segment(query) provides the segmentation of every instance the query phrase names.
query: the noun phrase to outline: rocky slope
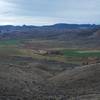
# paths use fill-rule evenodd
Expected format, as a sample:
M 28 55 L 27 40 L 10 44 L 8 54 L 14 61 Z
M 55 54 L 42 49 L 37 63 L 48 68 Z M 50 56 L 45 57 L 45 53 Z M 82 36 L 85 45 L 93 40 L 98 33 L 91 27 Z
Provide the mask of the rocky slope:
M 52 74 L 50 70 L 49 72 L 50 67 L 48 70 L 45 70 L 46 67 L 44 68 L 40 66 L 39 68 L 37 65 L 32 63 L 27 66 L 26 67 L 21 65 L 12 65 L 0 64 L 0 100 L 40 100 L 77 100 L 75 99 L 82 100 L 98 100 L 100 97 L 100 64 L 87 65 L 85 66 L 75 67 L 71 69 L 66 69 L 59 72 L 60 73 Z

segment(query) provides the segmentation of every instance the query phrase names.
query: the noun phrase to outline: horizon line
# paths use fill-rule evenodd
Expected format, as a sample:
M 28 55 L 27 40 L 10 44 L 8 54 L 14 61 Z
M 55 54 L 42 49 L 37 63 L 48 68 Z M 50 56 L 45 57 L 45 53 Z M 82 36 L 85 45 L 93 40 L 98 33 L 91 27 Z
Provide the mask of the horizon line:
M 34 26 L 38 27 L 39 25 L 39 27 L 44 26 L 49 26 L 62 24 L 69 25 L 100 25 L 100 24 L 92 23 L 55 23 L 53 24 L 45 24 L 41 25 L 29 24 L 0 24 L 0 26 Z

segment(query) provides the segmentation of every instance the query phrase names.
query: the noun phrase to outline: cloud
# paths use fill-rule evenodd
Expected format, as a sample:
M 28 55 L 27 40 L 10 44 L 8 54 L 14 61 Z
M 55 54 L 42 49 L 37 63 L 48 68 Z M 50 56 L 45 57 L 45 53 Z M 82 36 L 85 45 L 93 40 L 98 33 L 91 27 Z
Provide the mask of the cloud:
M 45 25 L 54 24 L 58 22 L 60 20 L 56 18 L 54 19 L 55 18 L 43 17 L 34 17 L 36 18 L 32 17 L 6 17 L 8 18 L 4 17 L 2 18 L 0 18 L 0 25 L 5 25 L 10 24 L 14 25 L 12 24 L 17 25 L 21 25 L 25 24 L 30 25 L 39 25 L 37 26 Z
M 16 24 L 16 23 L 20 23 L 19 22 L 23 24 L 26 23 L 34 24 L 51 23 L 61 22 L 72 23 L 100 23 L 99 19 L 100 15 L 100 0 L 1 0 L 0 3 L 0 20 L 5 18 L 4 23 L 6 23 L 7 19 L 13 19 L 9 21 L 10 24 L 10 21 Z M 16 20 L 13 20 L 14 19 Z M 3 24 L 3 21 L 2 22 Z

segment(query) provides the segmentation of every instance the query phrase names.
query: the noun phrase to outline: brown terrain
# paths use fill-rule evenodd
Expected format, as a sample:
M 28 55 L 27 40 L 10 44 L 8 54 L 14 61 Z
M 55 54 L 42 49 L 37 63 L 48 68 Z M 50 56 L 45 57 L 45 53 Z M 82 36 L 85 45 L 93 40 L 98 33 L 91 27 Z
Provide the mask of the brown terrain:
M 79 66 L 63 64 L 56 62 L 45 61 L 40 61 L 34 60 L 34 62 L 32 62 L 23 66 L 22 64 L 17 65 L 11 64 L 10 65 L 6 64 L 0 64 L 0 100 L 8 100 L 6 99 L 15 100 L 57 100 L 77 100 L 75 99 L 84 100 L 99 100 L 100 96 L 100 85 L 99 87 L 100 81 L 100 77 L 99 79 L 100 73 L 100 64 L 94 64 L 82 66 Z M 71 67 L 72 66 L 72 68 L 68 68 Z M 54 65 L 55 62 L 55 66 Z
M 99 48 L 100 42 L 99 36 L 100 30 L 100 25 L 84 25 L 70 24 L 72 25 L 64 24 L 54 24 L 56 25 L 38 27 L 34 26 L 0 26 L 0 100 L 100 100 L 100 46 Z M 83 50 L 85 52 L 91 52 L 98 51 L 92 57 L 89 53 L 89 56 L 76 56 L 65 56 L 64 54 L 64 50 L 78 50 L 78 52 L 82 52 L 79 50 Z M 69 55 L 70 52 L 66 54 L 67 55 Z

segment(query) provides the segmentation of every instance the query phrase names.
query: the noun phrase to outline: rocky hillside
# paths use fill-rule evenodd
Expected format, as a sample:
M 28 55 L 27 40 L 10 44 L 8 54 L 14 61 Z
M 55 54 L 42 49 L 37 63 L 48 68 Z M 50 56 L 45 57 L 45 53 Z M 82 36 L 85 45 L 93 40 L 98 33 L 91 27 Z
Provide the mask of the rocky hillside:
M 72 65 L 69 65 L 65 64 L 64 67 L 63 64 L 58 64 L 59 65 L 63 66 L 61 67 L 60 66 L 56 67 L 52 67 L 52 62 L 46 61 L 41 66 L 42 62 L 39 63 L 39 61 L 35 61 L 33 62 L 25 65 L 5 64 L 0 64 L 0 100 L 8 100 L 6 99 L 15 100 L 57 100 L 77 100 L 75 99 L 84 100 L 98 100 L 99 97 L 100 99 L 100 77 L 99 79 L 100 73 L 100 64 L 89 65 L 83 66 L 78 66 L 70 68 L 67 67 Z M 57 66 L 57 64 L 57 62 L 53 62 L 56 63 Z

